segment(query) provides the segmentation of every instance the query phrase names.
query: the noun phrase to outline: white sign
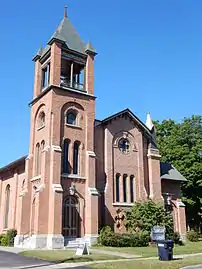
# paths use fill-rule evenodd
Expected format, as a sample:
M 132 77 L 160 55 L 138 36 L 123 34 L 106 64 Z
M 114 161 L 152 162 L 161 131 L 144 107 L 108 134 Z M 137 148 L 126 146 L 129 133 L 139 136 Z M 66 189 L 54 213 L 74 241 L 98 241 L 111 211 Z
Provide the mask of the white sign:
M 85 241 L 85 243 L 80 243 L 78 246 L 76 250 L 76 254 L 74 255 L 80 255 L 78 256 L 85 255 L 89 255 L 89 250 L 88 245 Z
M 152 229 L 151 233 L 151 237 L 153 241 L 158 241 L 165 240 L 165 228 L 161 226 L 154 226 Z

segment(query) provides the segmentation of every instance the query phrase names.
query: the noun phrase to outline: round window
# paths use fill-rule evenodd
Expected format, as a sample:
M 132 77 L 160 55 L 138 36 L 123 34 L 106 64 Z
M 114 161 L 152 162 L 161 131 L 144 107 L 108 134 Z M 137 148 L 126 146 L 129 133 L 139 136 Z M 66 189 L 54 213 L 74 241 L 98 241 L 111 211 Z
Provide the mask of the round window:
M 121 138 L 119 141 L 118 145 L 119 149 L 122 153 L 127 154 L 130 150 L 130 145 L 129 141 L 125 138 Z

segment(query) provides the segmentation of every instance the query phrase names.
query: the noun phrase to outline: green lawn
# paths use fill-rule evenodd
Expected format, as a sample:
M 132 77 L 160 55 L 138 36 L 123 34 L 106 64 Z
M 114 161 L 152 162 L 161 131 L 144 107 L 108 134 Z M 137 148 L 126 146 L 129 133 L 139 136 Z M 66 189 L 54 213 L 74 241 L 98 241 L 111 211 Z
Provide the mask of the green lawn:
M 115 251 L 128 253 L 133 254 L 140 255 L 144 257 L 148 257 L 157 256 L 157 247 L 155 246 L 151 246 L 149 247 L 125 247 L 121 248 L 113 247 L 93 247 L 97 249 L 101 249 L 111 251 Z M 202 253 L 202 241 L 198 241 L 200 242 L 188 242 L 183 246 L 175 245 L 174 248 L 173 253 L 174 251 L 174 255 L 187 254 L 198 253 Z
M 75 250 L 74 252 L 69 250 L 33 250 L 29 251 L 25 251 L 18 253 L 24 256 L 37 258 L 39 259 L 56 262 L 68 262 L 66 263 L 75 262 L 88 262 L 102 260 L 114 260 L 119 258 L 123 259 L 122 257 L 112 256 L 114 255 L 96 254 L 92 254 L 88 255 L 78 256 L 75 255 Z
M 192 265 L 202 264 L 202 256 L 194 256 L 196 257 L 192 257 L 180 260 L 166 261 L 150 260 L 132 261 L 120 262 L 108 263 L 94 264 L 87 267 L 89 267 L 93 269 L 133 269 L 137 268 L 146 269 L 178 269 L 185 266 Z

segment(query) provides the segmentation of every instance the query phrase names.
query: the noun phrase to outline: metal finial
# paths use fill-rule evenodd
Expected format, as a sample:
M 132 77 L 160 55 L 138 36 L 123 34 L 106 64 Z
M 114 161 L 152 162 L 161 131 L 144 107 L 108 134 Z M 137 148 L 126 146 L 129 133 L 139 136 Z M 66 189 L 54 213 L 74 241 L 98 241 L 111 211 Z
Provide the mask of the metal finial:
M 67 6 L 64 6 L 64 18 L 67 18 Z

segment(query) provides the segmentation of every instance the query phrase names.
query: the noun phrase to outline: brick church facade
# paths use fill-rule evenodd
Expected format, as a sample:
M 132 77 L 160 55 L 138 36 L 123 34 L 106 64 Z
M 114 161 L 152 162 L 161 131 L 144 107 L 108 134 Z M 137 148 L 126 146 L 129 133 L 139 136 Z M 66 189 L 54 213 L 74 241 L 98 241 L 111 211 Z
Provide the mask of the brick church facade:
M 94 62 L 97 54 L 90 41 L 84 44 L 70 22 L 65 10 L 64 17 L 45 48 L 40 48 L 33 60 L 35 64 L 34 93 L 31 103 L 30 142 L 28 155 L 17 160 L 0 169 L 0 233 L 4 233 L 7 229 L 16 228 L 18 233 L 15 239 L 15 246 L 19 247 L 42 248 L 60 248 L 77 238 L 84 238 L 90 242 L 97 238 L 99 226 L 109 225 L 117 232 L 124 232 L 123 224 L 119 221 L 118 212 L 131 207 L 136 201 L 150 198 L 172 208 L 175 230 L 184 236 L 186 232 L 185 208 L 180 198 L 180 191 L 181 183 L 186 180 L 172 165 L 160 162 L 160 156 L 155 137 L 155 130 L 149 113 L 145 124 L 128 109 L 122 111 L 103 120 L 95 120 L 94 69 Z

